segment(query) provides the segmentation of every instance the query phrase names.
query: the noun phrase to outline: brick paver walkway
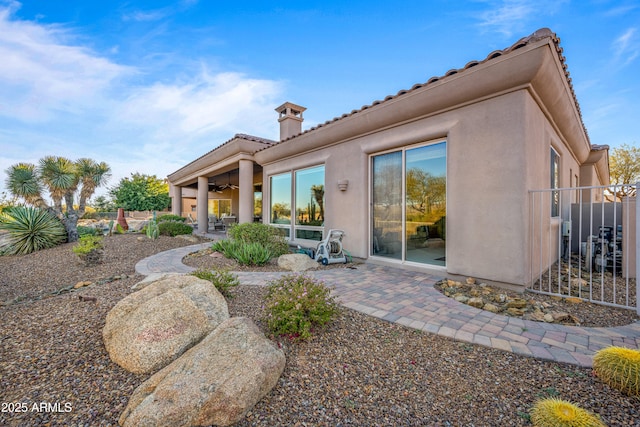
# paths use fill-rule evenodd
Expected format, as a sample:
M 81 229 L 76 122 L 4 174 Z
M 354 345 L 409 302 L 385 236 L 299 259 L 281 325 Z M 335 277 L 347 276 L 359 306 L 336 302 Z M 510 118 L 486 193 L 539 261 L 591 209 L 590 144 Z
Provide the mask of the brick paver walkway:
M 307 273 L 335 288 L 335 294 L 342 305 L 360 312 L 385 320 L 420 330 L 472 343 L 533 357 L 588 367 L 592 366 L 592 356 L 597 350 L 613 345 L 640 349 L 640 321 L 626 326 L 611 328 L 597 328 L 566 326 L 525 320 L 492 313 L 465 305 L 443 295 L 432 286 L 441 278 L 428 274 L 369 264 L 358 264 L 356 268 L 318 270 Z M 208 247 L 210 242 L 166 251 L 140 261 L 136 266 L 136 272 L 144 275 L 173 272 L 183 273 L 194 270 L 180 261 L 186 254 Z M 241 284 L 262 285 L 284 273 L 269 273 L 237 272 Z

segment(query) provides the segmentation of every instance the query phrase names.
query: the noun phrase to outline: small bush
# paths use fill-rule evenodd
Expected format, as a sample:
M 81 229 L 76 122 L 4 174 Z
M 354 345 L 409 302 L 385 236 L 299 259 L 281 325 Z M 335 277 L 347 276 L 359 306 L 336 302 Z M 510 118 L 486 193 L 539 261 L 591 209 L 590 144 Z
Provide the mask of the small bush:
M 289 247 L 280 229 L 264 223 L 243 223 L 234 225 L 230 228 L 228 233 L 230 238 L 237 241 L 248 243 L 258 243 L 271 251 L 273 258 L 289 252 Z
M 231 298 L 230 290 L 239 285 L 239 280 L 235 275 L 227 270 L 223 269 L 205 270 L 207 269 L 199 269 L 189 274 L 191 275 L 211 282 L 221 294 L 228 298 Z
M 220 252 L 228 258 L 232 258 L 236 248 L 241 244 L 237 242 L 230 239 L 222 239 L 215 241 L 210 248 L 214 251 Z
M 224 254 L 226 258 L 234 259 L 242 265 L 264 265 L 273 257 L 273 253 L 266 247 L 259 243 L 249 243 L 228 239 L 223 239 L 213 243 L 211 249 Z
M 67 233 L 65 228 L 61 221 L 48 211 L 36 208 L 20 206 L 14 206 L 3 210 L 2 214 L 0 214 L 0 231 L 8 231 L 8 237 L 4 239 L 4 243 L 0 247 L 0 255 L 6 255 L 27 254 L 42 249 L 53 247 L 65 242 L 67 239 Z
M 179 215 L 171 214 L 168 214 L 164 215 L 160 215 L 158 216 L 156 221 L 159 223 L 169 221 L 183 222 L 183 224 L 186 220 L 186 218 Z
M 594 355 L 593 362 L 593 369 L 598 378 L 599 378 L 610 386 L 619 390 L 631 396 L 640 396 L 640 350 L 631 349 L 617 346 L 610 346 L 599 351 Z
M 95 235 L 99 234 L 97 229 L 93 227 L 83 226 L 77 226 L 77 230 L 80 237 L 84 236 L 85 235 Z
M 538 401 L 531 410 L 531 421 L 535 427 L 607 427 L 598 416 L 569 402 L 555 398 L 549 398 Z
M 310 337 L 314 328 L 327 324 L 338 312 L 339 308 L 334 298 L 330 294 L 330 289 L 322 283 L 304 275 L 297 275 L 293 274 L 284 276 L 270 283 L 265 301 L 266 316 L 265 320 L 270 331 L 277 336 L 287 336 L 295 340 L 305 340 Z
M 85 235 L 80 237 L 76 245 L 71 249 L 80 259 L 84 261 L 85 265 L 89 266 L 97 264 L 102 261 L 103 250 L 103 241 L 101 236 L 91 235 Z
M 173 221 L 166 221 L 158 223 L 158 227 L 160 235 L 174 236 L 178 235 L 193 234 L 193 228 L 185 223 Z
M 265 265 L 272 257 L 272 252 L 266 247 L 259 243 L 244 243 L 244 242 L 233 246 L 235 247 L 232 252 L 232 258 L 236 259 L 241 265 Z

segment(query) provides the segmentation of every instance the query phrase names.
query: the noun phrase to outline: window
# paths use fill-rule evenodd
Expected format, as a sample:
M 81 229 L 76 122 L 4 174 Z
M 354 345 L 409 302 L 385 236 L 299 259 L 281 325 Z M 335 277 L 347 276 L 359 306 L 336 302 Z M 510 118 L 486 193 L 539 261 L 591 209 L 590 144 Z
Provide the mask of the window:
M 291 224 L 291 173 L 284 173 L 286 174 L 275 175 L 270 178 L 271 199 L 271 211 L 270 222 L 275 225 L 282 224 Z
M 281 228 L 286 228 L 286 236 L 293 236 L 298 239 L 314 240 L 318 241 L 322 240 L 325 208 L 324 188 L 324 165 L 310 168 L 296 170 L 291 173 L 275 175 L 270 178 L 271 204 L 270 223 Z M 295 207 L 292 213 L 291 205 Z
M 371 194 L 372 200 L 371 223 L 371 255 L 405 261 L 444 266 L 446 253 L 446 140 L 436 143 L 410 147 L 392 152 L 371 156 Z
M 550 150 L 550 188 L 554 190 L 560 188 L 559 181 L 559 156 L 557 152 L 552 148 Z M 555 217 L 559 216 L 560 198 L 560 191 L 551 191 L 551 216 Z
M 231 199 L 208 199 L 208 215 L 214 215 L 219 218 L 224 216 L 231 215 Z
M 254 185 L 254 220 L 261 220 L 262 218 L 262 185 L 260 184 L 258 185 Z

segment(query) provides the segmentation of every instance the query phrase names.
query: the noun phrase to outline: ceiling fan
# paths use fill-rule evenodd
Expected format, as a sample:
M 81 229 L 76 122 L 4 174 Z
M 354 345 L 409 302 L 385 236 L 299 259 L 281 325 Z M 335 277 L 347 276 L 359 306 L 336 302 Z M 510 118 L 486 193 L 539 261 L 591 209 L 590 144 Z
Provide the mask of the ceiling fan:
M 228 173 L 228 183 L 222 185 L 218 187 L 223 190 L 229 188 L 233 189 L 237 189 L 240 187 L 236 185 L 230 183 L 230 173 Z
M 230 172 L 228 175 L 228 180 L 227 184 L 217 185 L 215 181 L 214 182 L 210 182 L 208 183 L 210 190 L 218 193 L 222 193 L 222 191 L 228 188 L 233 189 L 237 189 L 240 187 L 238 186 L 230 183 Z

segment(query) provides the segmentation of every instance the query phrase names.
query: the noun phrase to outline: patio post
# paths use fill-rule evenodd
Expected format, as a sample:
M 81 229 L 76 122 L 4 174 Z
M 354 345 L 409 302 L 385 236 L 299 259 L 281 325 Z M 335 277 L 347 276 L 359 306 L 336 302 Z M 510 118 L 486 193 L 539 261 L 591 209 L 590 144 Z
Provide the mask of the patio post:
M 172 214 L 177 215 L 182 215 L 182 187 L 170 184 L 170 196 L 172 200 L 172 205 L 171 210 Z
M 197 186 L 196 211 L 197 215 L 198 233 L 203 234 L 208 231 L 208 178 L 204 176 L 199 176 L 197 182 Z
M 253 201 L 253 161 L 244 159 L 239 160 L 239 203 L 238 222 L 241 223 L 253 222 L 253 214 L 254 210 Z
M 635 266 L 636 272 L 635 276 L 636 282 L 636 311 L 640 316 L 640 193 L 640 182 L 636 182 L 635 186 L 636 190 L 635 201 L 636 201 L 635 208 Z

